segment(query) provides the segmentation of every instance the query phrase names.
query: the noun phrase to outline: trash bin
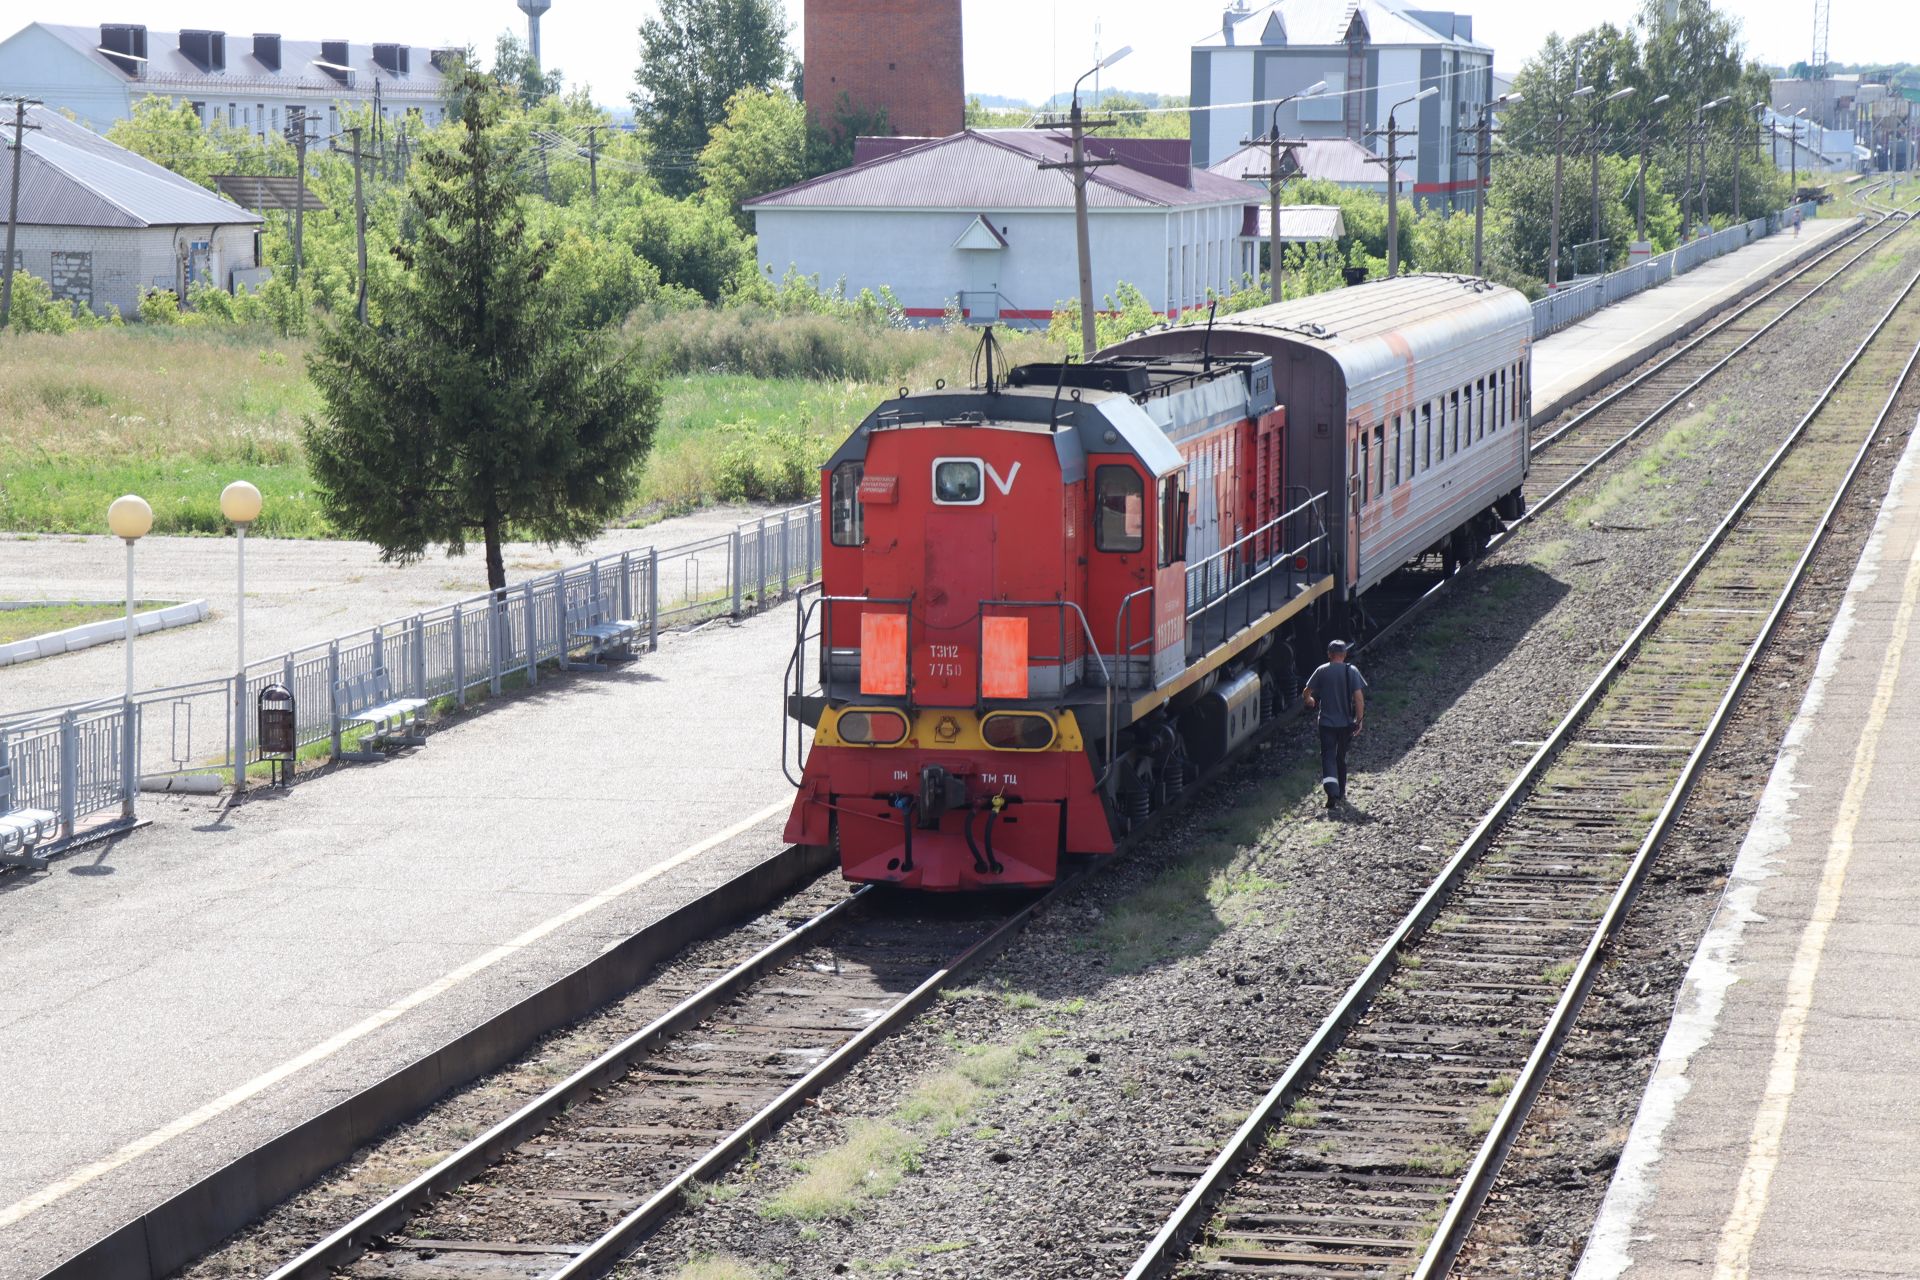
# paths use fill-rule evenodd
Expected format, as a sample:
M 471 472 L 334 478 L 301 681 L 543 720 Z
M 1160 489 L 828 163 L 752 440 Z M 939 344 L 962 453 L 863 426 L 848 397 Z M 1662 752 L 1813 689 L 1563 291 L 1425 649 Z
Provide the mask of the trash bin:
M 256 741 L 260 759 L 275 763 L 278 780 L 284 783 L 285 774 L 297 752 L 296 704 L 291 691 L 283 685 L 276 683 L 263 688 L 257 698 Z

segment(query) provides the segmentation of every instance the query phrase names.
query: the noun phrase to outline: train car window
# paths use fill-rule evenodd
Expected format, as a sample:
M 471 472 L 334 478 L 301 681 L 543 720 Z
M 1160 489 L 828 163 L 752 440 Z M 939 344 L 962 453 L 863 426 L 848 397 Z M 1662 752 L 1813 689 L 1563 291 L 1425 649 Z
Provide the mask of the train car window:
M 1097 468 L 1095 490 L 1095 543 L 1099 550 L 1111 552 L 1138 552 L 1144 547 L 1144 481 L 1130 466 L 1105 465 Z
M 1177 477 L 1168 477 L 1162 481 L 1159 541 L 1159 565 L 1164 568 L 1185 559 L 1187 542 L 1188 518 L 1188 501 Z
M 933 485 L 935 503 L 942 505 L 980 505 L 984 499 L 984 492 L 981 463 L 976 459 L 939 458 L 934 460 Z
M 1432 433 L 1432 407 L 1430 403 L 1421 406 L 1420 410 L 1422 423 L 1421 431 L 1422 451 L 1420 470 L 1424 472 L 1433 466 Z
M 1474 386 L 1474 415 L 1476 440 L 1485 439 L 1487 425 L 1486 420 L 1486 379 L 1482 377 L 1476 379 Z
M 1457 390 L 1450 393 L 1449 419 L 1451 432 L 1450 447 L 1452 451 L 1456 453 L 1462 448 L 1461 439 L 1461 413 L 1460 394 Z
M 1393 416 L 1392 455 L 1392 485 L 1396 488 L 1402 483 L 1403 469 L 1403 443 L 1402 416 L 1397 413 Z
M 1363 506 L 1370 500 L 1372 492 L 1371 473 L 1371 452 L 1366 443 L 1364 432 L 1354 440 L 1354 449 L 1358 463 L 1354 470 L 1353 475 L 1358 478 L 1360 499 Z
M 830 499 L 831 511 L 830 534 L 834 546 L 851 547 L 864 545 L 863 510 L 858 499 L 858 493 L 865 465 L 861 462 L 849 461 L 838 465 L 832 472 Z
M 1505 425 L 1506 370 L 1504 368 L 1496 372 L 1492 387 L 1494 404 L 1493 409 L 1493 425 L 1496 432 Z
M 1386 489 L 1386 477 L 1387 469 L 1385 449 L 1385 425 L 1384 421 L 1375 425 L 1373 432 L 1373 447 L 1376 496 L 1384 496 Z

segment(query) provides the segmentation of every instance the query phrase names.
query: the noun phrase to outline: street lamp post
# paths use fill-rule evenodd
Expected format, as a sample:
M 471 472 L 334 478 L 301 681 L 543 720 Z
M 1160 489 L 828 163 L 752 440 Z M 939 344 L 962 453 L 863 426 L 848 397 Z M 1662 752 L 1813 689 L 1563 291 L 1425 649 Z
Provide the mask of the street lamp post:
M 1567 111 L 1564 102 L 1556 111 L 1554 140 L 1555 158 L 1555 173 L 1551 204 L 1551 225 L 1549 261 L 1547 265 L 1547 283 L 1549 291 L 1557 287 L 1560 250 L 1560 226 L 1564 169 L 1564 125 L 1567 119 Z M 1587 96 L 1594 92 L 1594 86 L 1588 85 L 1574 90 L 1568 97 L 1569 101 Z
M 1281 98 L 1274 104 L 1269 142 L 1270 282 L 1270 300 L 1275 303 L 1283 301 L 1284 245 L 1281 234 L 1280 212 L 1284 178 L 1281 166 L 1281 138 L 1279 126 L 1280 107 L 1302 98 L 1318 96 L 1327 89 L 1327 81 L 1321 80 L 1300 93 Z
M 1393 105 L 1388 114 L 1386 131 L 1388 152 L 1387 170 L 1389 178 L 1388 202 L 1389 206 L 1388 237 L 1389 279 L 1397 277 L 1399 261 L 1397 202 L 1397 168 L 1398 160 L 1395 115 L 1400 108 L 1438 94 L 1439 85 L 1430 85 L 1416 94 Z
M 1086 159 L 1084 144 L 1086 125 L 1079 97 L 1080 88 L 1086 79 L 1111 66 L 1131 53 L 1131 46 L 1123 46 L 1081 75 L 1074 84 L 1071 102 L 1070 125 L 1072 136 L 1072 157 L 1070 165 L 1075 190 L 1075 222 L 1083 348 L 1082 360 L 1091 359 L 1097 345 L 1090 254 L 1090 233 L 1086 188 L 1090 167 Z
M 1797 110 L 1790 119 L 1791 130 L 1790 139 L 1790 203 L 1796 201 L 1798 193 L 1797 176 L 1797 166 L 1800 130 L 1800 118 L 1804 116 L 1807 109 L 1803 107 Z
M 125 541 L 126 550 L 124 659 L 125 667 L 124 698 L 121 729 L 123 802 L 123 818 L 133 819 L 138 785 L 134 694 L 135 588 L 134 544 L 151 530 L 153 519 L 152 508 L 143 498 L 129 493 L 113 501 L 108 512 L 109 532 Z
M 1683 243 L 1690 239 L 1694 222 L 1694 202 L 1697 197 L 1702 203 L 1702 212 L 1704 217 L 1704 200 L 1707 183 L 1706 170 L 1707 160 L 1705 114 L 1729 101 L 1726 96 L 1701 105 L 1696 111 L 1696 118 L 1686 138 L 1687 177 L 1682 189 L 1682 226 L 1680 239 Z M 1700 163 L 1697 189 L 1694 182 L 1694 149 L 1697 138 L 1700 146 Z
M 1597 247 L 1601 239 L 1602 223 L 1598 189 L 1601 142 L 1600 130 L 1602 109 L 1607 105 L 1625 99 L 1637 91 L 1634 86 L 1628 86 L 1613 92 L 1603 99 L 1595 99 L 1590 124 L 1590 140 L 1592 149 L 1590 202 L 1591 206 L 1591 240 Z M 1601 254 L 1601 265 L 1605 266 L 1605 256 Z
M 1475 204 L 1474 271 L 1475 276 L 1484 276 L 1483 263 L 1483 243 L 1484 211 L 1490 190 L 1490 176 L 1492 116 L 1496 108 L 1523 100 L 1520 92 L 1509 92 L 1483 105 L 1479 127 L 1480 145 L 1478 156 L 1478 190 Z
M 262 509 L 262 496 L 254 484 L 241 480 L 230 483 L 221 493 L 220 505 L 223 515 L 235 526 L 237 543 L 237 650 L 234 692 L 233 751 L 233 789 L 236 797 L 244 791 L 247 747 L 246 646 L 245 610 L 245 541 L 250 526 L 258 519 Z
M 1637 188 L 1636 243 L 1646 244 L 1645 222 L 1646 214 L 1646 178 L 1649 159 L 1650 138 L 1654 121 L 1654 110 L 1670 100 L 1670 95 L 1660 94 L 1648 104 L 1648 111 L 1642 117 L 1640 132 L 1640 161 Z

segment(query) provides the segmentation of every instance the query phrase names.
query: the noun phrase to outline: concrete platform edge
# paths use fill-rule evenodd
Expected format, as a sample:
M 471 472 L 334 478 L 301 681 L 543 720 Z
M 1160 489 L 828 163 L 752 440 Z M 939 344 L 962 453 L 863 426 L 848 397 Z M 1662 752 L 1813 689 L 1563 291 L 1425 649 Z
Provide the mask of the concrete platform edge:
M 1713 916 L 1692 957 L 1675 1000 L 1673 1017 L 1657 1054 L 1653 1070 L 1575 1272 L 1575 1280 L 1617 1280 L 1631 1269 L 1639 1215 L 1651 1198 L 1666 1134 L 1692 1084 L 1688 1073 L 1692 1057 L 1714 1038 L 1729 988 L 1738 980 L 1735 969 L 1748 923 L 1762 918 L 1755 908 L 1762 886 L 1773 876 L 1776 857 L 1788 838 L 1784 826 L 1798 791 L 1797 775 L 1800 751 L 1813 732 L 1815 719 L 1853 630 L 1856 602 L 1880 572 L 1881 553 L 1889 530 L 1920 470 L 1919 430 L 1908 441 L 1831 628 L 1821 648 L 1805 696 L 1790 725 Z
M 1782 258 L 1772 271 L 1724 297 L 1697 316 L 1650 342 L 1633 350 L 1552 400 L 1532 408 L 1531 421 L 1543 424 L 1558 416 L 1568 408 L 1642 363 L 1650 356 L 1687 338 L 1725 311 L 1773 282 L 1780 273 L 1790 269 L 1816 253 L 1833 247 L 1833 239 L 1809 242 L 1802 251 Z M 1556 335 L 1550 334 L 1539 342 L 1548 340 Z
M 103 620 L 0 645 L 0 667 L 48 658 L 123 639 L 126 625 L 123 618 Z M 155 632 L 206 621 L 211 612 L 207 600 L 202 599 L 134 615 L 135 636 L 144 636 Z
M 375 1137 L 423 1110 L 447 1093 L 510 1061 L 543 1035 L 572 1022 L 633 990 L 659 963 L 715 930 L 744 919 L 833 865 L 828 849 L 791 845 L 635 933 L 582 966 L 365 1089 L 288 1130 L 210 1174 L 44 1273 L 43 1280 L 162 1280 L 198 1258 Z

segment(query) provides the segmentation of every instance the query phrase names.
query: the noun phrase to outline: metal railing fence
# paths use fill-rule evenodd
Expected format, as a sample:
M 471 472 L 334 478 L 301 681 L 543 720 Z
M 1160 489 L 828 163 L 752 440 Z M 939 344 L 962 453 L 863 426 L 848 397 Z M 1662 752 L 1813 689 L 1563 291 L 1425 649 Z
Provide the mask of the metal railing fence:
M 130 702 L 119 697 L 0 715 L 0 758 L 13 764 L 15 806 L 52 810 L 60 815 L 60 834 L 36 852 L 51 852 L 81 833 L 86 819 L 116 807 L 129 816 L 141 779 L 228 772 L 259 759 L 253 721 L 259 696 L 269 685 L 282 684 L 294 695 L 297 745 L 337 753 L 356 728 L 340 714 L 334 691 L 342 682 L 384 667 L 393 696 L 464 703 L 478 693 L 498 694 L 509 684 L 534 684 L 589 647 L 569 619 L 631 622 L 635 648 L 657 649 L 660 630 L 720 616 L 742 617 L 788 597 L 818 574 L 821 516 L 818 502 L 760 516 L 723 534 L 667 549 L 649 547 L 605 555 L 511 585 L 498 597 L 489 592 L 247 664 L 244 677 L 228 676 L 139 691 Z M 128 773 L 122 735 L 129 704 L 133 715 L 133 770 Z
M 1533 337 L 1537 340 L 1621 300 L 1665 282 L 1700 265 L 1791 225 L 1796 207 L 1803 217 L 1810 217 L 1816 206 L 1808 202 L 1759 219 L 1741 223 L 1687 242 L 1666 253 L 1617 271 L 1580 281 L 1533 302 Z

